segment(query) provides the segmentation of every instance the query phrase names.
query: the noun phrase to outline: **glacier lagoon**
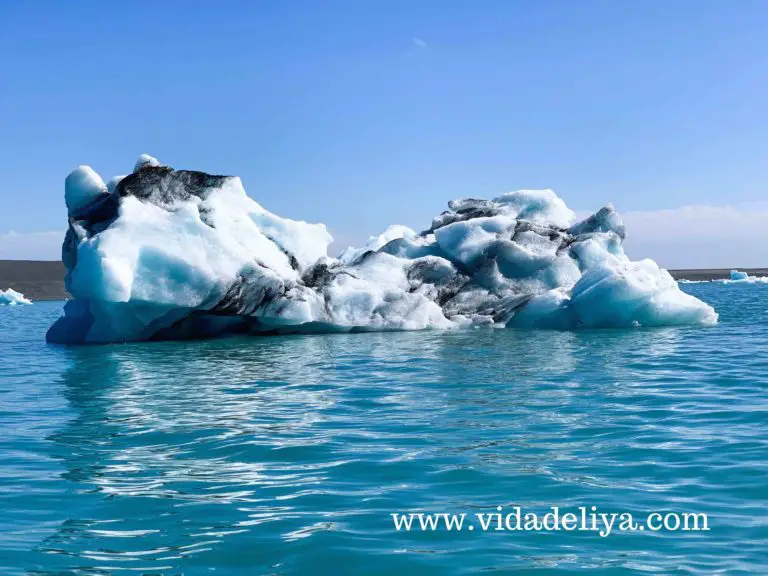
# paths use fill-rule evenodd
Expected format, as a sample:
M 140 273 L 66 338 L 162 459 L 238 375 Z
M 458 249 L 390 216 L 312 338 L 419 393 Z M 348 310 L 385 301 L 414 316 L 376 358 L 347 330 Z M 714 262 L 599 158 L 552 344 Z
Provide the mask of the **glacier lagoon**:
M 62 248 L 68 287 L 76 299 L 67 303 L 46 303 L 0 310 L 0 406 L 0 490 L 5 516 L 0 521 L 0 573 L 17 574 L 230 574 L 470 574 L 478 571 L 593 574 L 752 573 L 761 569 L 767 531 L 762 522 L 768 448 L 765 343 L 768 283 L 735 273 L 733 281 L 680 285 L 650 260 L 631 262 L 623 252 L 624 226 L 610 205 L 580 223 L 551 191 L 516 191 L 490 200 L 458 199 L 422 233 L 396 226 L 333 259 L 325 253 L 330 237 L 323 226 L 279 218 L 246 196 L 238 179 L 172 169 L 144 155 L 130 175 L 105 181 L 85 166 L 68 176 L 65 190 L 70 226 Z M 707 514 L 711 531 L 614 534 L 604 539 L 595 533 L 397 532 L 391 513 L 495 513 L 497 506 L 546 513 L 552 505 L 568 511 L 594 506 L 605 512 Z M 103 343 L 94 347 L 62 347 L 44 343 Z
M 768 284 L 757 282 L 684 284 L 681 289 L 719 310 L 717 325 L 567 331 L 470 329 L 466 330 L 245 337 L 186 342 L 160 342 L 80 347 L 45 345 L 45 331 L 61 313 L 62 302 L 0 308 L 0 503 L 0 573 L 11 575 L 109 574 L 224 575 L 281 574 L 473 574 L 479 572 L 553 574 L 754 574 L 765 570 L 768 449 L 768 359 Z M 708 514 L 711 531 L 597 535 L 593 533 L 396 533 L 391 512 L 494 512 L 497 505 L 545 512 L 552 504 L 568 510 L 593 505 L 606 512 L 695 512 Z
M 568 329 L 583 328 L 715 324 L 718 316 L 711 306 L 681 291 L 671 275 L 650 260 L 631 261 L 624 252 L 625 227 L 611 205 L 581 221 L 551 190 L 520 190 L 489 199 L 457 198 L 420 233 L 395 225 L 361 249 L 346 249 L 339 259 L 329 257 L 326 250 L 332 239 L 325 226 L 275 216 L 247 195 L 239 178 L 170 168 L 149 155 L 142 155 L 130 175 L 113 177 L 107 184 L 90 166 L 79 166 L 64 181 L 69 224 L 62 250 L 66 286 L 74 298 L 47 334 L 49 342 L 70 344 L 199 338 L 234 333 L 279 333 L 443 329 L 484 326 Z

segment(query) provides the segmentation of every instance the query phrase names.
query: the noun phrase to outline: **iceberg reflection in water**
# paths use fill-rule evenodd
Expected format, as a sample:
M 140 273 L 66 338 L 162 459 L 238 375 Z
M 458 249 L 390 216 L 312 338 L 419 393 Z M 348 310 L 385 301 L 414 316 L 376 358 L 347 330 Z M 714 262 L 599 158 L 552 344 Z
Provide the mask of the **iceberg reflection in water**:
M 27 446 L 23 465 L 29 471 L 15 483 L 26 488 L 3 497 L 12 535 L 0 547 L 0 566 L 22 566 L 39 574 L 210 574 L 210 566 L 225 574 L 284 573 L 392 574 L 397 572 L 458 573 L 485 568 L 520 569 L 544 563 L 587 572 L 639 562 L 665 572 L 705 549 L 727 566 L 755 562 L 763 529 L 743 521 L 758 510 L 740 494 L 760 480 L 749 473 L 764 460 L 765 433 L 750 406 L 759 405 L 761 392 L 742 383 L 736 393 L 709 377 L 732 378 L 724 367 L 743 351 L 710 353 L 729 339 L 727 322 L 714 329 L 682 328 L 618 331 L 549 332 L 472 330 L 447 332 L 346 334 L 232 339 L 77 348 L 41 347 L 40 354 L 57 378 L 15 386 L 17 420 L 26 409 L 29 422 L 44 422 L 44 439 Z M 519 534 L 513 536 L 395 533 L 388 514 L 399 511 L 486 511 L 518 504 L 531 507 L 593 505 L 637 513 L 659 509 L 691 509 L 716 515 L 721 530 L 689 537 L 646 538 Z M 22 443 L 20 419 L 2 428 L 6 442 Z M 32 550 L 9 561 L 4 549 Z M 29 354 L 30 344 L 18 344 L 20 371 L 22 350 Z M 742 544 L 737 551 L 727 544 L 736 536 Z

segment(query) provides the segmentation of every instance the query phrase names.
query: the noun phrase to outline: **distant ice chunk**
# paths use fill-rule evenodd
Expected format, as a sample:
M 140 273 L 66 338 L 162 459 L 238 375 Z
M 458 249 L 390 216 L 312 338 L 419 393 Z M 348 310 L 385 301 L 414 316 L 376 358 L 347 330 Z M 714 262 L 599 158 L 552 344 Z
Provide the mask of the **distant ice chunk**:
M 82 165 L 78 167 L 69 174 L 65 180 L 65 202 L 70 216 L 74 216 L 84 211 L 89 206 L 93 204 L 104 195 L 108 194 L 108 189 L 101 177 L 89 166 Z
M 94 201 L 108 190 L 96 173 L 83 168 L 64 188 L 69 199 L 84 198 L 71 213 L 62 253 L 67 287 L 74 298 L 65 307 L 65 315 L 49 329 L 48 341 L 74 343 L 193 338 L 232 333 L 287 333 L 291 332 L 442 329 L 482 326 L 567 329 L 716 323 L 717 315 L 711 306 L 683 292 L 669 274 L 650 260 L 630 261 L 623 251 L 624 225 L 612 206 L 606 206 L 590 217 L 574 224 L 575 214 L 551 190 L 511 192 L 489 200 L 469 198 L 454 200 L 421 234 L 404 226 L 394 225 L 359 248 L 348 248 L 335 260 L 326 251 L 332 239 L 323 225 L 278 217 L 247 196 L 239 178 L 170 168 L 145 154 L 132 174 L 111 182 L 105 201 Z
M 740 283 L 757 284 L 768 283 L 768 276 L 753 276 L 748 274 L 747 272 L 735 270 L 730 270 L 730 278 L 725 280 L 719 280 L 723 283 L 733 283 L 742 284 Z
M 730 279 L 734 281 L 739 281 L 748 280 L 750 275 L 746 272 L 735 270 L 731 270 L 730 273 Z
M 746 272 L 737 270 L 730 270 L 728 278 L 723 278 L 708 280 L 694 280 L 682 279 L 678 280 L 678 283 L 683 284 L 690 284 L 713 283 L 730 285 L 728 284 L 759 284 L 768 283 L 768 276 L 754 276 L 750 275 Z
M 28 305 L 33 303 L 31 301 L 24 297 L 24 295 L 10 288 L 4 291 L 0 290 L 0 305 L 9 305 L 13 306 L 18 305 Z

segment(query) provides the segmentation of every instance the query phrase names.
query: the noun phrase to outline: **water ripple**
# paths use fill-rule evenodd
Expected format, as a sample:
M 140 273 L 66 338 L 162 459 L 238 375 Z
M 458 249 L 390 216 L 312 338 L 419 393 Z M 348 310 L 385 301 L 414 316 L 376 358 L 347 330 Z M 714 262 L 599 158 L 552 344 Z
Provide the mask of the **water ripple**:
M 483 571 L 522 574 L 749 574 L 764 570 L 768 528 L 767 340 L 764 303 L 768 288 L 697 284 L 684 287 L 718 307 L 722 323 L 714 328 L 565 332 L 474 331 L 443 333 L 397 333 L 254 338 L 65 349 L 43 345 L 41 335 L 60 310 L 51 304 L 0 311 L 0 448 L 0 532 L 0 574 L 210 574 L 310 574 L 468 574 Z M 623 534 L 602 538 L 590 533 L 395 533 L 389 514 L 398 511 L 492 512 L 497 505 L 541 510 L 587 506 L 642 515 L 652 510 L 707 512 L 712 528 L 710 532 Z

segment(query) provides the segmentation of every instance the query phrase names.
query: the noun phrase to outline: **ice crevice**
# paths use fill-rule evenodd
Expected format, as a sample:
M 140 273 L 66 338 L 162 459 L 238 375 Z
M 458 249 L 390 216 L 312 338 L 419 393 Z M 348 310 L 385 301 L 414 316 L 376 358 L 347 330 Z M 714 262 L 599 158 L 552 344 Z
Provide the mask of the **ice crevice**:
M 670 274 L 651 260 L 630 261 L 623 251 L 624 224 L 610 205 L 576 223 L 573 211 L 551 190 L 520 190 L 488 200 L 468 198 L 455 200 L 420 233 L 403 226 L 392 226 L 360 248 L 349 248 L 335 259 L 326 253 L 332 239 L 325 226 L 279 217 L 248 197 L 239 178 L 171 168 L 143 154 L 130 175 L 113 178 L 107 185 L 91 167 L 79 166 L 64 181 L 69 224 L 62 248 L 67 288 L 74 298 L 65 305 L 65 314 L 48 331 L 48 341 L 68 344 L 207 337 L 232 333 L 287 333 L 291 332 L 442 329 L 482 326 L 561 329 L 708 324 L 718 321 L 713 307 L 681 291 Z

